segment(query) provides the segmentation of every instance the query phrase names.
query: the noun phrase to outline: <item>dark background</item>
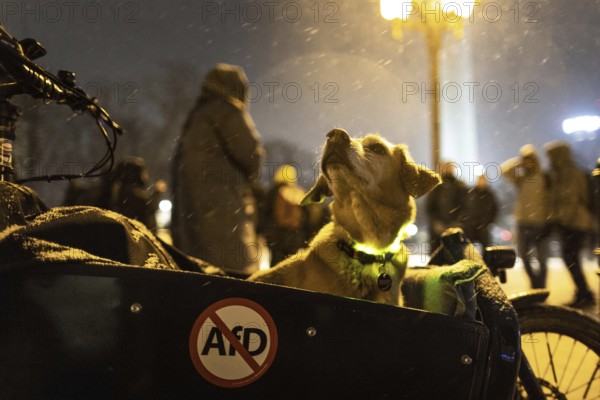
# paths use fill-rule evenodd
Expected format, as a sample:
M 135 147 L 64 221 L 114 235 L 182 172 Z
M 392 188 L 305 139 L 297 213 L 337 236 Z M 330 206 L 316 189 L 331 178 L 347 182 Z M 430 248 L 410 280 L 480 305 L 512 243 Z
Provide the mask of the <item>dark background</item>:
M 251 111 L 269 153 L 262 179 L 268 183 L 275 165 L 292 162 L 301 166 L 302 184 L 310 186 L 319 168 L 316 162 L 327 131 L 334 127 L 343 127 L 355 136 L 377 131 L 393 142 L 407 143 L 416 161 L 431 165 L 429 104 L 419 95 L 406 97 L 406 84 L 427 85 L 428 62 L 424 34 L 415 30 L 405 32 L 402 41 L 392 39 L 389 22 L 380 17 L 378 0 L 348 1 L 189 1 L 125 0 L 121 1 L 54 1 L 2 2 L 0 20 L 16 38 L 34 37 L 45 46 L 49 54 L 37 62 L 52 72 L 65 68 L 76 72 L 79 85 L 97 97 L 126 131 L 119 144 L 118 155 L 141 155 L 148 161 L 153 179 L 170 179 L 170 157 L 184 118 L 198 95 L 201 77 L 217 61 L 242 65 L 251 81 Z M 558 138 L 571 143 L 581 166 L 591 170 L 600 154 L 599 135 L 564 135 L 560 125 L 566 117 L 599 113 L 600 65 L 599 1 L 536 0 L 532 1 L 497 0 L 481 3 L 471 21 L 466 21 L 462 40 L 446 34 L 441 63 L 464 56 L 461 41 L 467 41 L 473 57 L 464 61 L 472 68 L 472 82 L 477 82 L 473 99 L 478 153 L 468 162 L 494 166 L 517 154 L 523 144 L 532 143 L 543 153 L 542 144 Z M 80 116 L 74 118 L 67 108 L 19 98 L 24 110 L 16 141 L 17 169 L 21 176 L 83 168 L 101 155 L 103 143 L 91 120 Z M 34 185 L 50 205 L 61 204 L 65 183 Z M 496 177 L 490 177 L 508 215 L 510 210 L 511 189 Z M 502 89 L 502 94 L 492 99 L 480 89 L 490 83 Z M 444 70 L 442 80 L 462 84 L 459 71 Z M 474 183 L 465 168 L 462 179 Z

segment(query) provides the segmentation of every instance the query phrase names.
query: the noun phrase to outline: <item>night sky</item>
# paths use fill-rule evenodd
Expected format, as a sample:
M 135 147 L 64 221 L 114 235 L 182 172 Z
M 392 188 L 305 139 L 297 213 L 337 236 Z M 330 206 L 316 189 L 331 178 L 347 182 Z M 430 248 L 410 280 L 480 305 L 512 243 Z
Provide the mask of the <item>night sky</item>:
M 43 43 L 49 54 L 38 62 L 53 73 L 62 68 L 76 71 L 79 85 L 94 89 L 94 82 L 102 82 L 114 90 L 103 102 L 109 110 L 136 108 L 136 113 L 152 121 L 152 88 L 165 80 L 174 65 L 193 71 L 193 79 L 177 83 L 187 89 L 188 96 L 198 95 L 200 78 L 209 67 L 220 61 L 242 65 L 251 81 L 251 112 L 265 142 L 280 141 L 316 160 L 328 129 L 341 126 L 355 136 L 378 131 L 391 141 L 407 143 L 416 161 L 430 163 L 430 115 L 427 97 L 406 94 L 409 86 L 427 90 L 428 60 L 423 33 L 408 29 L 400 42 L 391 38 L 390 23 L 379 15 L 379 1 L 189 1 L 115 1 L 2 2 L 0 20 L 16 38 L 33 37 Z M 591 169 L 600 153 L 600 137 L 577 138 L 563 134 L 560 125 L 565 118 L 582 114 L 599 114 L 600 71 L 600 10 L 599 1 L 540 0 L 523 2 L 499 0 L 477 6 L 472 21 L 466 21 L 462 40 L 446 34 L 442 59 L 442 81 L 446 89 L 463 88 L 462 96 L 469 96 L 469 88 L 474 88 L 471 103 L 477 140 L 476 153 L 458 162 L 499 163 L 517 154 L 523 144 L 532 143 L 540 149 L 545 142 L 560 138 L 572 143 L 581 165 Z M 180 128 L 174 127 L 163 140 L 173 142 Z M 470 57 L 462 53 L 465 46 L 470 49 Z M 169 155 L 165 152 L 162 166 L 167 164 Z M 469 73 L 465 79 L 464 66 L 468 65 Z M 455 91 L 445 94 L 455 99 Z M 130 96 L 135 104 L 124 102 Z M 127 135 L 121 140 L 127 148 Z

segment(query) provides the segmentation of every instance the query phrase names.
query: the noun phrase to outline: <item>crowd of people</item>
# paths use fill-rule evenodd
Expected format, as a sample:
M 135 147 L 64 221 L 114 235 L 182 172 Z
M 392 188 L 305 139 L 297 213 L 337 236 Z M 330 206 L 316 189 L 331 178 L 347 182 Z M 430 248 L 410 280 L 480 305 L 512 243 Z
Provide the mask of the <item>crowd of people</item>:
M 77 180 L 70 181 L 63 203 L 67 206 L 81 205 L 92 206 L 116 212 L 143 223 L 153 231 L 157 227 L 155 215 L 160 200 L 165 194 L 167 190 L 167 185 L 165 181 L 161 180 L 151 183 L 149 179 L 149 173 L 144 158 L 131 156 L 119 161 L 111 173 L 103 176 L 101 180 L 95 184 L 89 183 L 85 184 Z
M 545 144 L 545 152 L 549 162 L 548 171 L 543 171 L 536 149 L 530 144 L 523 146 L 518 157 L 506 161 L 502 166 L 502 173 L 517 189 L 517 200 L 515 206 L 515 218 L 518 229 L 517 249 L 533 288 L 541 288 L 546 286 L 547 268 L 547 256 L 548 239 L 553 236 L 558 237 L 564 262 L 576 288 L 574 299 L 571 306 L 583 306 L 595 302 L 592 293 L 583 273 L 580 255 L 587 238 L 595 229 L 592 213 L 592 202 L 587 174 L 576 165 L 570 146 L 566 143 L 557 141 Z M 537 260 L 537 268 L 534 268 L 534 260 Z
M 583 272 L 580 255 L 587 238 L 591 237 L 596 227 L 592 212 L 592 202 L 587 174 L 575 164 L 570 146 L 565 142 L 557 141 L 545 144 L 545 150 L 549 163 L 548 171 L 544 171 L 538 153 L 532 144 L 523 145 L 518 156 L 505 161 L 501 166 L 502 177 L 514 187 L 516 195 L 513 213 L 516 235 L 515 246 L 528 277 L 531 288 L 545 288 L 547 283 L 547 260 L 549 256 L 548 248 L 551 239 L 558 239 L 563 260 L 576 288 L 571 306 L 586 306 L 594 303 L 594 298 Z M 454 164 L 446 163 L 441 166 L 442 183 L 429 194 L 426 203 L 426 211 L 429 221 L 429 231 L 433 250 L 439 245 L 441 232 L 453 227 L 461 227 L 471 241 L 481 244 L 483 249 L 490 244 L 490 226 L 496 218 L 498 211 L 498 204 L 487 183 L 485 176 L 479 176 L 474 187 L 470 188 L 456 177 Z
M 264 238 L 270 251 L 270 265 L 273 266 L 306 245 L 307 241 L 329 220 L 327 208 L 321 204 L 304 207 L 298 206 L 306 191 L 298 182 L 297 172 L 292 165 L 282 165 L 272 178 L 267 191 L 258 179 L 258 172 L 265 155 L 260 135 L 249 113 L 247 93 L 249 82 L 242 68 L 227 64 L 218 64 L 206 74 L 198 99 L 189 114 L 178 141 L 173 163 L 173 206 L 171 230 L 174 244 L 185 253 L 217 266 L 233 276 L 248 276 L 258 269 L 261 256 L 260 238 Z M 515 246 L 533 288 L 545 288 L 547 278 L 548 238 L 557 237 L 561 246 L 562 256 L 576 288 L 572 306 L 586 305 L 594 301 L 579 258 L 585 239 L 594 229 L 586 174 L 574 162 L 570 147 L 564 142 L 546 143 L 545 150 L 550 166 L 544 171 L 537 151 L 532 144 L 523 145 L 518 156 L 505 161 L 501 166 L 502 177 L 514 187 L 516 195 L 513 214 L 516 234 Z M 469 187 L 457 177 L 454 163 L 446 163 L 441 166 L 442 183 L 426 196 L 425 212 L 428 218 L 431 248 L 436 249 L 440 242 L 440 235 L 448 228 L 461 227 L 469 239 L 484 248 L 492 244 L 490 228 L 498 216 L 499 208 L 497 199 L 484 175 L 479 176 L 473 186 Z M 150 185 L 144 160 L 132 156 L 119 163 L 113 174 L 97 187 L 94 193 L 81 190 L 75 182 L 70 186 L 65 205 L 86 204 L 113 210 L 143 222 L 152 229 L 156 226 L 154 216 L 159 199 L 167 189 L 163 180 Z
M 443 181 L 427 195 L 425 209 L 429 223 L 429 235 L 432 249 L 439 247 L 441 234 L 446 230 L 450 228 L 460 227 L 464 230 L 465 234 L 471 241 L 479 243 L 484 249 L 491 243 L 489 228 L 496 218 L 498 213 L 498 205 L 496 197 L 489 187 L 485 174 L 478 176 L 476 183 L 471 189 L 461 180 L 457 177 L 456 164 L 449 162 L 445 162 L 441 165 L 440 174 Z

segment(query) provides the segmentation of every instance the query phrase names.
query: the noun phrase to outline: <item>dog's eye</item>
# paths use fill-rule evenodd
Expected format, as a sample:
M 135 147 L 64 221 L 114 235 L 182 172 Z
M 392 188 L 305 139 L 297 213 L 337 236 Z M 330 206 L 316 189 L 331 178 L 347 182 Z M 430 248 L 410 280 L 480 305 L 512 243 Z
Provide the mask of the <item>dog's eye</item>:
M 383 155 L 387 154 L 387 150 L 386 150 L 385 146 L 379 143 L 373 143 L 365 146 L 366 150 L 374 153 L 379 155 Z

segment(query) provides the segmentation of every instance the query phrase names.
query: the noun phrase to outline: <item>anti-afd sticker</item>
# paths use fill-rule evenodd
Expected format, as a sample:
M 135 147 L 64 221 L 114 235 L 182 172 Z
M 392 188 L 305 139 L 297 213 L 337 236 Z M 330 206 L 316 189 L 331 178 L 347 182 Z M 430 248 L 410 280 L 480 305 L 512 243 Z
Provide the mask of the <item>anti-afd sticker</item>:
M 229 388 L 243 387 L 259 379 L 271 366 L 276 355 L 278 342 L 276 326 L 270 314 L 259 304 L 244 298 L 229 298 L 214 303 L 201 313 L 194 323 L 190 337 L 189 348 L 192 361 L 198 372 L 208 381 L 220 387 Z

